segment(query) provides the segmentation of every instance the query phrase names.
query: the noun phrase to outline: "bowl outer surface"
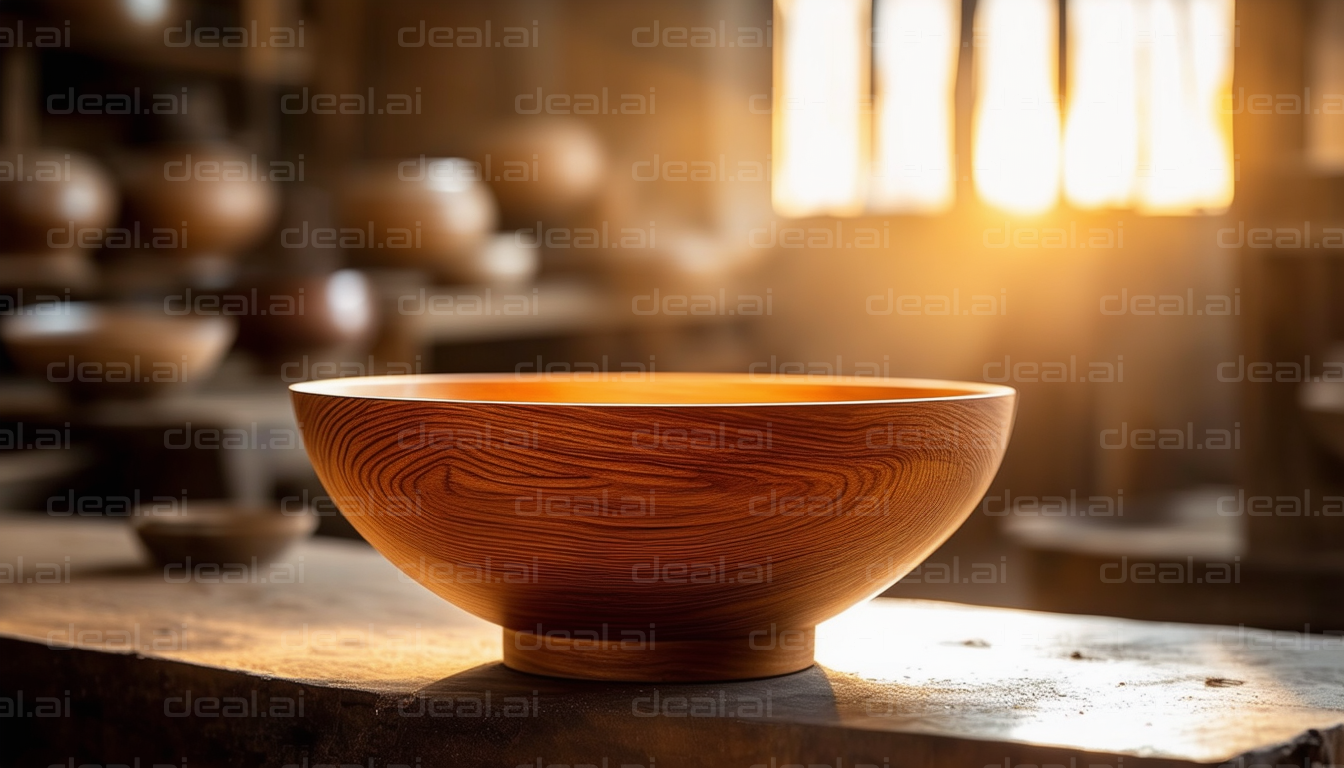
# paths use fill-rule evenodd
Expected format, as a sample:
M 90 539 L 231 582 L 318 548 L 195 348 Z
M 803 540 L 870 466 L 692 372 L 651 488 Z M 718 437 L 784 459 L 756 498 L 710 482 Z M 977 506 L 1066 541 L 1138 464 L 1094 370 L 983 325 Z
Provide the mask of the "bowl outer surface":
M 406 574 L 447 600 L 485 619 L 515 629 L 647 630 L 653 623 L 660 639 L 739 635 L 771 628 L 810 627 L 885 589 L 927 557 L 962 523 L 985 493 L 1002 459 L 1014 416 L 1015 395 L 923 401 L 679 407 L 479 403 L 377 399 L 292 392 L 308 454 L 332 499 L 360 532 Z

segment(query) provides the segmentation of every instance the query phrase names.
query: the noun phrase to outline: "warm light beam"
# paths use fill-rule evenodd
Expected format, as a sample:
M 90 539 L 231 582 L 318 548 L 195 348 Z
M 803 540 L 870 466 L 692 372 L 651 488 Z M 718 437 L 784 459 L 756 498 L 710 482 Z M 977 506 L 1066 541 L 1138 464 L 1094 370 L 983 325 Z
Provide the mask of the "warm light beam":
M 1136 190 L 1139 147 L 1135 0 L 1069 0 L 1067 7 L 1067 37 L 1069 97 L 1063 144 L 1063 178 L 1065 197 L 1071 205 L 1083 209 L 1131 207 Z
M 1223 108 L 1231 102 L 1235 22 L 1233 0 L 1146 0 L 1139 4 L 1139 39 L 1151 42 L 1140 48 L 1141 71 L 1147 87 L 1140 90 L 1141 147 L 1138 207 L 1142 213 L 1161 214 L 1216 213 L 1226 209 L 1232 200 L 1234 188 L 1234 165 L 1231 110 Z
M 981 197 L 990 204 L 1018 214 L 1040 213 L 1052 207 L 1058 198 L 1060 156 L 1060 119 L 1058 99 L 1058 19 L 1054 0 L 981 0 L 976 11 L 976 102 L 973 127 L 975 186 Z
M 939 213 L 951 207 L 955 197 L 954 129 L 955 89 L 960 36 L 960 0 L 877 0 L 875 11 L 874 62 L 876 101 L 874 164 L 870 195 L 870 210 L 897 213 Z
M 776 0 L 776 50 L 775 54 L 774 145 L 772 196 L 775 210 L 783 216 L 834 215 L 856 215 L 863 211 L 868 160 L 868 124 L 870 48 L 867 42 L 871 3 L 866 0 Z

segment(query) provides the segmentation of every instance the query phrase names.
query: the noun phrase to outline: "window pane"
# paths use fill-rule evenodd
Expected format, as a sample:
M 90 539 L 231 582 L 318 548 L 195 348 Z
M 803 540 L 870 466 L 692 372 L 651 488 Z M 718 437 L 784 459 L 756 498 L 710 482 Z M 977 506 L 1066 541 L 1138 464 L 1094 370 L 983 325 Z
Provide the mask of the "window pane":
M 878 0 L 876 5 L 874 63 L 876 99 L 875 152 L 870 206 L 878 211 L 931 213 L 949 209 L 955 198 L 954 119 L 956 73 L 960 44 L 960 0 Z
M 1231 112 L 1223 107 L 1230 102 L 1233 64 L 1234 22 L 1233 0 L 1143 0 L 1137 5 L 1141 77 L 1144 85 L 1140 89 L 1140 149 L 1139 208 L 1141 212 L 1163 214 L 1222 211 L 1232 202 L 1234 177 Z
M 1070 0 L 1067 7 L 1069 103 L 1064 138 L 1064 189 L 1067 200 L 1078 208 L 1131 207 L 1135 191 L 1139 148 L 1135 0 Z
M 1025 214 L 1045 211 L 1056 203 L 1059 184 L 1060 122 L 1058 98 L 1058 19 L 1054 0 L 981 0 L 975 16 L 976 102 L 974 121 L 974 177 L 977 191 L 986 202 L 1012 212 Z
M 776 90 L 774 102 L 775 155 L 772 193 L 775 210 L 786 217 L 823 214 L 852 215 L 862 212 L 868 161 L 866 107 L 872 103 L 869 88 L 869 2 L 865 0 L 778 0 L 776 7 Z

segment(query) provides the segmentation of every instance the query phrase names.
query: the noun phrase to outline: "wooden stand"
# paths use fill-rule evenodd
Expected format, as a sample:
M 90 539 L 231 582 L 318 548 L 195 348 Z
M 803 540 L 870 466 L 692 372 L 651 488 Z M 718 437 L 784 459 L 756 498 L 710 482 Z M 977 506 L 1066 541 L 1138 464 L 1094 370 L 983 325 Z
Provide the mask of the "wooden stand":
M 644 681 L 668 681 L 689 682 L 764 678 L 798 672 L 813 665 L 815 628 L 785 631 L 766 641 L 755 642 L 755 638 L 743 637 L 714 640 L 662 640 L 652 639 L 626 640 L 546 636 L 504 628 L 503 633 L 504 665 L 522 672 L 571 679 L 596 679 L 633 682 Z

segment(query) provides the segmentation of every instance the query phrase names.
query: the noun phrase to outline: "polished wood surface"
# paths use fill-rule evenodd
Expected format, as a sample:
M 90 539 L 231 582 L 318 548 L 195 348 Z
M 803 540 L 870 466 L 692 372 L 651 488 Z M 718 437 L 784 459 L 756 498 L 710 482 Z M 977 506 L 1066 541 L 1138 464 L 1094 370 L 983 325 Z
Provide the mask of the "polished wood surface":
M 983 495 L 997 468 L 1011 429 L 1015 394 L 1006 387 L 946 382 L 659 373 L 640 380 L 561 381 L 543 376 L 411 376 L 305 383 L 291 387 L 306 448 L 326 489 L 357 530 L 405 573 L 447 600 L 526 638 L 541 636 L 545 643 L 514 643 L 505 660 L 517 666 L 567 677 L 672 680 L 749 678 L 802 669 L 810 664 L 809 636 L 814 625 L 882 591 L 923 560 L 956 529 Z
M 1129 768 L 1337 764 L 1344 717 L 1344 639 L 1334 635 L 1121 620 L 882 598 L 866 602 L 816 628 L 817 666 L 800 673 L 756 681 L 660 685 L 580 682 L 522 674 L 500 664 L 500 630 L 419 588 L 369 547 L 319 537 L 299 544 L 286 559 L 235 580 L 149 568 L 127 525 L 107 520 L 0 515 L 0 651 L 8 662 L 0 704 L 31 711 L 55 698 L 95 717 L 0 717 L 7 765 L 128 764 L 182 766 L 241 765 L 494 766 L 591 765 L 699 768 L 802 765 L 919 767 L 1058 766 Z M 301 716 L 275 717 L 303 701 Z

